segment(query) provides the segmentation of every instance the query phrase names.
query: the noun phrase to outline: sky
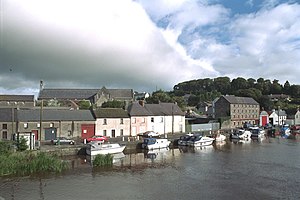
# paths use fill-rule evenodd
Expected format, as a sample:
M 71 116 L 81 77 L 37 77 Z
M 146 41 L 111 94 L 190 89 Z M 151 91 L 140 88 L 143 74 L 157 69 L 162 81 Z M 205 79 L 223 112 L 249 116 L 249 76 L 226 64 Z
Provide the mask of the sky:
M 105 87 L 111 89 L 132 89 L 136 91 L 151 93 L 159 88 L 165 91 L 171 91 L 176 84 L 189 80 L 227 76 L 233 79 L 238 77 L 277 80 L 283 85 L 287 79 L 291 84 L 300 84 L 300 9 L 300 0 L 100 0 L 0 0 L 0 94 L 38 94 L 40 86 L 40 80 L 43 80 L 45 88 L 88 88 L 92 89 Z

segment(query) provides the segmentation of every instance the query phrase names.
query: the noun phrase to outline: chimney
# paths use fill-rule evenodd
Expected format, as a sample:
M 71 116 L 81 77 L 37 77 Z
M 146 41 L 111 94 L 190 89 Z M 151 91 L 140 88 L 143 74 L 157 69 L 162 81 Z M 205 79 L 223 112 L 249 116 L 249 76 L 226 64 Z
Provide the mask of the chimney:
M 143 108 L 145 103 L 144 102 L 144 100 L 139 100 L 139 103 Z
M 41 92 L 44 88 L 43 80 L 40 80 L 40 90 Z

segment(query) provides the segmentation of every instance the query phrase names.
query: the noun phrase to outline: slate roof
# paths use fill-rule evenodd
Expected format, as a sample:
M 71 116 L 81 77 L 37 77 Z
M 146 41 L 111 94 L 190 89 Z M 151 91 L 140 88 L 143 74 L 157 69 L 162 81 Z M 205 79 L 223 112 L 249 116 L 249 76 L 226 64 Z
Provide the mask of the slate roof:
M 0 101 L 22 101 L 26 102 L 31 101 L 29 102 L 34 102 L 34 95 L 0 95 Z
M 94 96 L 100 90 L 98 89 L 44 89 L 40 91 L 38 99 L 55 99 L 53 98 L 60 99 L 75 99 L 79 100 L 88 99 Z
M 229 96 L 223 96 L 225 100 L 226 99 L 229 103 L 234 104 L 247 104 L 258 105 L 260 104 L 253 99 L 254 98 L 246 97 L 238 97 L 231 95 L 227 95 Z
M 120 108 L 99 108 L 95 110 L 94 111 L 96 118 L 129 118 L 129 116 L 128 112 Z
M 121 99 L 121 98 L 128 99 L 132 99 L 133 97 L 133 90 L 131 89 L 107 89 L 109 94 L 110 94 L 111 99 L 112 98 L 116 98 Z
M 91 111 L 89 110 L 73 110 L 65 109 L 67 110 L 59 109 L 43 109 L 42 118 L 43 121 L 95 121 L 95 119 Z M 30 121 L 40 121 L 40 109 L 21 109 L 19 110 L 18 111 L 18 120 L 23 122 Z
M 16 109 L 14 109 L 14 119 L 12 116 L 13 112 L 12 108 L 0 108 L 0 122 L 12 122 L 13 119 L 16 120 Z
M 269 115 L 267 111 L 261 111 L 260 115 L 267 115 L 268 116 Z
M 119 99 L 124 99 L 124 100 L 133 98 L 133 90 L 131 89 L 107 89 L 103 87 L 102 89 L 44 89 L 40 91 L 38 99 L 55 99 L 53 98 L 60 99 L 76 99 L 78 100 L 89 99 L 96 95 L 96 94 L 107 93 L 110 95 L 110 98 Z
M 150 116 L 153 114 L 149 112 L 146 108 L 142 106 L 137 102 L 134 102 L 128 106 L 128 112 L 130 116 Z
M 185 116 L 185 114 L 180 108 L 177 104 L 171 103 L 160 103 L 160 104 L 166 111 L 166 115 L 178 115 Z
M 181 111 L 180 107 L 176 104 L 172 103 L 168 103 L 150 104 L 145 104 L 144 107 L 137 102 L 134 102 L 129 106 L 128 111 L 131 116 L 155 116 L 174 115 L 180 115 L 184 116 L 185 114 L 185 113 Z

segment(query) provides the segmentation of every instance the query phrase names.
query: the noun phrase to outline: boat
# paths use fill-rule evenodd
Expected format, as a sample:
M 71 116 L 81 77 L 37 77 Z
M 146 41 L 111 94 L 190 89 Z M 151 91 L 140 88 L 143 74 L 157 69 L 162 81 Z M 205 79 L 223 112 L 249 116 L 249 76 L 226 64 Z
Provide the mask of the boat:
M 217 142 L 221 142 L 226 140 L 226 136 L 222 134 L 217 134 L 215 137 L 215 141 Z
M 194 134 L 189 134 L 191 133 L 187 134 L 179 137 L 181 138 L 178 139 L 178 145 L 181 146 L 186 146 L 189 144 L 187 143 L 189 139 L 190 141 L 190 139 L 193 135 Z
M 171 142 L 167 140 L 169 139 L 163 139 L 165 138 L 160 139 L 156 138 L 144 138 L 142 145 L 142 148 L 145 149 L 151 150 L 152 149 L 156 149 L 165 148 L 169 147 L 170 143 Z
M 283 126 L 280 131 L 282 137 L 285 138 L 289 138 L 291 134 L 291 131 L 288 125 L 283 125 Z
M 210 137 L 199 135 L 194 135 L 196 136 L 192 136 L 191 138 L 188 142 L 189 146 L 200 147 L 198 146 L 203 146 L 212 145 L 212 143 L 213 143 L 215 139 Z
M 237 140 L 242 139 L 240 137 L 244 132 L 244 130 L 242 129 L 237 129 L 233 131 L 230 135 L 230 139 L 234 139 Z
M 251 139 L 261 139 L 265 137 L 265 131 L 262 129 L 258 127 L 252 127 L 249 129 L 251 133 Z
M 99 141 L 92 141 L 87 144 L 86 151 L 87 155 L 93 155 L 104 154 L 102 155 L 109 154 L 113 154 L 122 153 L 124 150 L 126 146 L 125 145 L 121 145 L 117 143 L 106 143 Z
M 247 140 L 251 138 L 251 132 L 248 130 L 240 129 L 236 129 L 235 131 L 230 134 L 230 139 L 240 139 Z

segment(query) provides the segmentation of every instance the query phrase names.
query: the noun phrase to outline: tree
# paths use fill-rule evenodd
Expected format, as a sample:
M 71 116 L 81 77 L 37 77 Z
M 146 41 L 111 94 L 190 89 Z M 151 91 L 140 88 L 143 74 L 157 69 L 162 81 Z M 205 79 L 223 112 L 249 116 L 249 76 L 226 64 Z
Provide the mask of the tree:
M 108 101 L 103 103 L 101 107 L 104 108 L 125 108 L 125 104 L 126 105 L 124 101 L 112 100 L 113 101 Z
M 192 95 L 188 98 L 188 105 L 190 106 L 194 106 L 198 105 L 198 104 L 200 101 L 200 96 Z
M 291 94 L 290 91 L 291 86 L 290 85 L 289 81 L 286 81 L 283 88 L 283 93 L 289 95 Z
M 173 102 L 169 94 L 161 90 L 160 90 L 153 92 L 151 96 L 145 99 L 147 103 L 152 103 L 167 102 Z
M 79 109 L 83 109 L 86 110 L 90 108 L 91 106 L 91 105 L 90 101 L 86 100 L 81 100 L 81 102 L 80 100 L 78 104 L 79 108 Z
M 278 80 L 274 79 L 271 86 L 270 91 L 272 94 L 281 94 L 282 92 L 282 86 L 280 85 Z
M 250 88 L 254 88 L 255 86 L 256 80 L 252 78 L 248 78 L 247 81 L 249 89 Z
M 231 85 L 232 90 L 246 89 L 248 88 L 248 84 L 247 80 L 241 77 L 239 77 L 237 78 L 232 80 Z
M 232 93 L 231 92 L 231 87 L 230 78 L 228 77 L 219 77 L 214 79 L 214 90 L 218 91 L 219 92 L 224 95 Z

